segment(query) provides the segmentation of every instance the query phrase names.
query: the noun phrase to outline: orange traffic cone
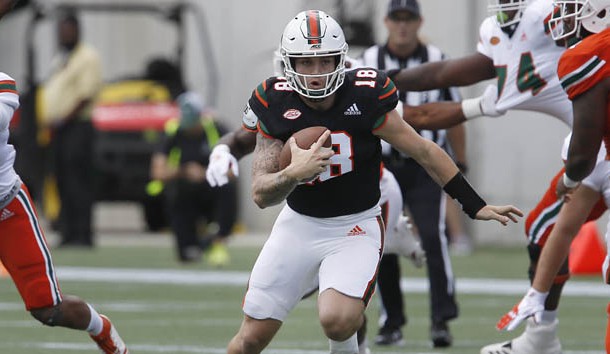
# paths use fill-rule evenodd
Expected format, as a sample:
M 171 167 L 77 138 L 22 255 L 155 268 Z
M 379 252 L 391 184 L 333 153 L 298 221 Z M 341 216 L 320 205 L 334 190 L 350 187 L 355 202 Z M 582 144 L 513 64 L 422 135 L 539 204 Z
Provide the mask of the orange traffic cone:
M 576 275 L 594 275 L 601 274 L 602 266 L 606 253 L 605 247 L 602 243 L 595 222 L 592 221 L 584 224 L 571 244 L 569 258 L 569 269 L 571 274 Z

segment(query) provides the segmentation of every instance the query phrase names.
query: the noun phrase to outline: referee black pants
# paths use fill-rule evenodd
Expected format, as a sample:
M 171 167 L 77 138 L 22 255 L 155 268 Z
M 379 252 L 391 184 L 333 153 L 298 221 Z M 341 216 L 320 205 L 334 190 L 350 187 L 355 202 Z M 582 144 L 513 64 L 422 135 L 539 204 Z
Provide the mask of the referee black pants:
M 430 313 L 432 322 L 443 322 L 456 318 L 458 314 L 458 307 L 455 300 L 453 272 L 451 268 L 447 244 L 447 237 L 445 231 L 445 211 L 444 192 L 419 164 L 412 159 L 403 159 L 386 167 L 393 172 L 400 185 L 405 205 L 409 208 L 415 225 L 421 238 L 422 246 L 426 253 L 428 275 L 430 286 Z M 383 305 L 386 311 L 387 318 L 384 327 L 392 326 L 397 328 L 406 322 L 404 315 L 401 292 L 397 285 L 400 278 L 400 270 L 397 255 L 384 255 L 381 261 L 378 280 Z

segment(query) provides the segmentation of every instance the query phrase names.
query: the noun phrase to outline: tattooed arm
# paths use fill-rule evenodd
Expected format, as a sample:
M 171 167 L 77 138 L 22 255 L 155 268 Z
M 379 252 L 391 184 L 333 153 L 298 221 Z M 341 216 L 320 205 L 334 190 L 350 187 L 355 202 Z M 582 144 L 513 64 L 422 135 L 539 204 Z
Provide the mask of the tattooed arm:
M 280 203 L 298 184 L 297 180 L 288 176 L 285 170 L 279 171 L 279 156 L 283 145 L 280 140 L 274 140 L 263 137 L 261 134 L 257 134 L 257 138 L 252 166 L 252 172 L 253 176 L 252 189 L 254 201 L 261 209 L 270 206 Z
M 309 149 L 305 150 L 298 148 L 293 137 L 286 142 L 290 144 L 292 159 L 290 164 L 284 170 L 279 171 L 279 156 L 283 146 L 280 140 L 266 138 L 258 133 L 254 155 L 252 171 L 253 176 L 252 189 L 254 202 L 261 208 L 277 204 L 284 200 L 294 189 L 300 181 L 308 180 L 324 171 L 330 163 L 329 159 L 334 153 L 331 148 L 324 148 L 323 143 L 330 134 L 328 130 Z

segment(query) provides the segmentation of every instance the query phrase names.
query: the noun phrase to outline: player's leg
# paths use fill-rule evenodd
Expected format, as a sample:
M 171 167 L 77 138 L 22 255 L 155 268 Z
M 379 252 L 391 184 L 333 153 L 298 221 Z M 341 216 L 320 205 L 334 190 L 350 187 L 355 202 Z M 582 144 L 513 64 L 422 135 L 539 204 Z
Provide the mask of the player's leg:
M 259 353 L 267 346 L 279 329 L 283 321 L 300 300 L 315 287 L 321 255 L 317 253 L 313 246 L 317 240 L 325 235 L 311 219 L 304 217 L 285 206 L 279 215 L 274 225 L 271 233 L 260 253 L 251 272 L 247 291 L 243 301 L 244 320 L 238 332 L 228 345 L 228 354 L 244 354 Z
M 555 188 L 558 179 L 563 175 L 563 168 L 551 181 L 548 188 L 542 198 L 535 207 L 528 215 L 526 219 L 525 228 L 526 236 L 529 242 L 527 248 L 530 261 L 530 265 L 528 271 L 530 282 L 534 278 L 536 266 L 542 250 L 542 248 L 551 232 L 563 203 L 556 197 Z M 512 340 L 504 342 L 494 343 L 486 346 L 481 349 L 481 354 L 509 353 L 513 353 L 513 346 L 520 346 L 519 343 L 537 342 L 537 337 L 542 337 L 546 333 L 552 334 L 557 332 L 556 323 L 552 321 L 556 316 L 556 311 L 562 288 L 569 277 L 569 272 L 566 259 L 566 264 L 563 265 L 550 291 L 545 304 L 545 316 L 549 323 L 546 327 L 538 326 L 532 321 L 527 321 L 524 333 Z M 556 336 L 548 342 L 550 347 L 555 347 L 554 343 L 559 341 Z M 530 354 L 526 350 L 525 354 Z
M 528 238 L 528 248 L 530 260 L 529 276 L 531 281 L 534 278 L 536 266 L 542 250 L 557 220 L 558 215 L 563 202 L 558 199 L 555 192 L 556 184 L 563 174 L 563 168 L 552 180 L 542 199 L 537 205 L 528 215 L 526 221 L 526 235 Z M 557 276 L 554 284 L 550 291 L 545 304 L 545 311 L 551 312 L 557 310 L 563 287 L 569 276 L 568 264 L 567 259 Z M 585 221 L 590 221 L 598 219 L 607 209 L 602 198 L 599 198 Z
M 337 219 L 337 225 L 332 227 L 325 240 L 321 239 L 317 247 L 324 254 L 319 271 L 320 295 L 318 299 L 318 308 L 320 322 L 325 333 L 331 342 L 331 353 L 358 353 L 356 332 L 360 327 L 364 319 L 364 310 L 375 290 L 375 280 L 383 244 L 384 225 L 380 216 L 376 216 L 373 209 L 356 215 Z M 355 234 L 352 230 L 359 230 Z
M 335 354 L 354 354 L 359 352 L 357 340 L 357 331 L 362 325 L 364 321 L 364 313 L 365 305 L 362 299 L 351 297 L 341 293 L 334 289 L 330 288 L 323 291 L 320 295 L 318 301 L 318 307 L 320 322 L 324 331 L 326 336 L 330 339 L 330 353 Z
M 545 353 L 555 353 L 560 346 L 559 340 L 557 336 L 557 310 L 563 287 L 569 276 L 568 260 L 566 259 L 555 279 L 545 303 L 545 310 L 543 316 L 543 323 L 535 323 L 531 321 L 527 321 L 524 333 L 510 341 L 492 344 L 482 348 L 481 354 L 489 354 L 496 353 L 503 349 L 505 353 L 513 353 L 513 348 L 517 348 L 527 354 L 536 352 Z M 563 202 L 557 198 L 555 191 L 556 184 L 563 174 L 563 168 L 552 180 L 543 197 L 537 205 L 528 215 L 525 226 L 528 239 L 528 252 L 530 259 L 529 277 L 533 280 L 538 261 L 543 248 L 555 225 Z M 598 197 L 585 221 L 590 221 L 599 218 L 605 211 L 606 207 L 602 198 Z M 597 180 L 603 180 L 603 177 L 598 177 Z
M 227 348 L 227 354 L 256 354 L 261 352 L 270 342 L 281 326 L 282 322 L 274 319 L 266 319 L 258 320 L 245 315 L 239 330 L 237 334 L 230 341 Z
M 60 290 L 53 265 L 50 253 L 33 204 L 25 186 L 22 187 L 18 194 L 6 208 L 14 214 L 0 223 L 2 234 L 0 241 L 0 256 L 1 260 L 9 272 L 25 304 L 26 308 L 32 316 L 43 324 L 52 327 L 57 326 L 80 330 L 86 330 L 94 339 L 105 353 L 128 353 L 127 348 L 112 326 L 109 320 L 102 317 L 88 304 L 76 296 L 63 296 Z M 106 338 L 95 338 L 104 334 L 105 329 L 109 335 L 112 331 L 114 336 Z M 99 342 L 103 339 L 104 349 Z

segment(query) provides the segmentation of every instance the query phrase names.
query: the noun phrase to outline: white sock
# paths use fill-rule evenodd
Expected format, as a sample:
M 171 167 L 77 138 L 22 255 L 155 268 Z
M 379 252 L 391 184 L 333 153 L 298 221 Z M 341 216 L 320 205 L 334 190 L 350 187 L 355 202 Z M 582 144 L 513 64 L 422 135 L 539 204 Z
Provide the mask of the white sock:
M 541 323 L 549 324 L 553 322 L 557 319 L 557 310 L 550 311 L 548 310 L 544 310 L 542 314 L 541 321 Z
M 87 304 L 90 310 L 90 315 L 91 317 L 90 322 L 87 328 L 86 329 L 87 332 L 94 336 L 98 335 L 102 332 L 103 326 L 103 322 L 101 317 L 91 305 Z
M 329 340 L 330 346 L 330 354 L 358 354 L 359 352 L 357 339 L 357 335 L 355 332 L 350 338 L 345 341 L 339 342 L 340 341 Z

